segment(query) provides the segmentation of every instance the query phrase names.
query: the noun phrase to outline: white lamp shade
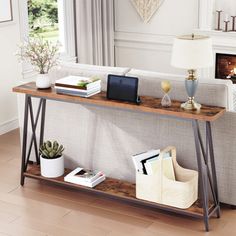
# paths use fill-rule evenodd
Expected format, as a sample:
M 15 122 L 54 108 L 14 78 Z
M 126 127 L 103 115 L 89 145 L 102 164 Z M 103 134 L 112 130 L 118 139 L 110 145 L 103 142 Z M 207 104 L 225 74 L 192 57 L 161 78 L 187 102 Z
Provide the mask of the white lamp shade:
M 176 38 L 175 37 L 173 47 L 172 54 L 171 65 L 178 68 L 189 69 L 193 69 L 204 68 L 213 66 L 213 57 L 212 42 L 211 38 L 204 36 L 200 36 L 196 35 L 194 36 L 190 35 L 188 36 L 184 36 Z

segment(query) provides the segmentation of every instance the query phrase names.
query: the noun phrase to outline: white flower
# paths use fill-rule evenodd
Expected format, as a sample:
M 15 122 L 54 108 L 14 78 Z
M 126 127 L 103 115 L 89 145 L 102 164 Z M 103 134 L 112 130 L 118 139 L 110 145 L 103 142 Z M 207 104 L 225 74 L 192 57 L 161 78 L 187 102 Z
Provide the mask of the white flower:
M 42 74 L 48 73 L 50 69 L 58 64 L 59 56 L 59 48 L 61 44 L 58 41 L 55 45 L 47 40 L 45 40 L 41 37 L 36 37 L 38 38 L 30 38 L 19 46 L 20 51 L 15 54 L 23 61 L 26 61 L 32 64 L 39 73 Z

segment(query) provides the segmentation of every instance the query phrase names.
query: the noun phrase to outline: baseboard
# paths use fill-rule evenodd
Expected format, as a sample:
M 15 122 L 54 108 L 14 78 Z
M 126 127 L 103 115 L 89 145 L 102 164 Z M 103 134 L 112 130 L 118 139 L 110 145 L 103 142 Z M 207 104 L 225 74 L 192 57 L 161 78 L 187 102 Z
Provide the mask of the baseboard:
M 19 127 L 19 123 L 18 118 L 17 118 L 10 120 L 1 124 L 0 125 L 0 135 L 4 134 L 18 128 Z

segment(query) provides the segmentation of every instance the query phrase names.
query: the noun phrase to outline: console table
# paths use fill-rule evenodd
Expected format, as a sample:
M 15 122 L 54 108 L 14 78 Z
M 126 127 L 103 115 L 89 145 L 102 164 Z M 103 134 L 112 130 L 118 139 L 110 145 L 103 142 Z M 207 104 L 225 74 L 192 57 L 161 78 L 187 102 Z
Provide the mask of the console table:
M 148 96 L 141 96 L 142 103 L 138 105 L 126 102 L 115 101 L 106 99 L 106 93 L 102 92 L 89 98 L 85 98 L 59 94 L 56 93 L 54 88 L 43 90 L 38 90 L 34 83 L 28 83 L 23 85 L 13 88 L 14 92 L 25 94 L 25 103 L 22 150 L 21 179 L 21 185 L 23 186 L 26 177 L 42 180 L 69 187 L 111 197 L 140 205 L 156 208 L 203 219 L 205 224 L 205 230 L 209 232 L 209 218 L 214 215 L 220 218 L 220 206 L 218 194 L 217 179 L 214 156 L 213 144 L 211 127 L 211 123 L 217 119 L 225 113 L 225 108 L 209 106 L 202 106 L 201 111 L 185 111 L 180 108 L 181 101 L 172 101 L 172 106 L 169 108 L 163 108 L 161 105 L 161 99 Z M 137 199 L 135 192 L 135 184 L 111 178 L 106 178 L 106 180 L 94 188 L 90 188 L 66 182 L 64 182 L 64 176 L 52 179 L 41 176 L 39 164 L 40 164 L 39 152 L 36 129 L 40 124 L 39 145 L 43 144 L 44 134 L 46 103 L 47 100 L 54 100 L 59 102 L 76 103 L 108 107 L 115 109 L 122 109 L 162 115 L 179 119 L 184 119 L 192 122 L 193 132 L 195 143 L 196 155 L 198 166 L 201 195 L 199 200 L 187 209 L 180 209 L 173 207 Z M 206 136 L 206 144 L 204 145 L 199 126 L 199 121 L 205 122 Z M 35 115 L 33 111 L 32 98 L 39 98 L 39 104 Z M 29 119 L 31 126 L 32 134 L 29 145 L 27 145 L 28 127 Z M 36 164 L 29 160 L 33 145 L 36 157 Z M 209 201 L 209 191 L 212 195 L 212 201 Z M 65 169 L 65 175 L 71 170 Z

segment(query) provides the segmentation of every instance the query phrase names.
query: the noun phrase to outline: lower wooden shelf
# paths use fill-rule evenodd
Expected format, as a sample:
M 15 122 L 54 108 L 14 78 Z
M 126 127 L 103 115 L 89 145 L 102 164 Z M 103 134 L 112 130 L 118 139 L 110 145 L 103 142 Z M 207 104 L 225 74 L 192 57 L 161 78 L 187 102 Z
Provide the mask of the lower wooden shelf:
M 25 177 L 41 180 L 53 183 L 59 185 L 89 192 L 106 196 L 112 198 L 132 203 L 139 205 L 146 206 L 163 210 L 171 212 L 179 213 L 179 214 L 191 216 L 197 218 L 203 218 L 203 209 L 201 206 L 200 201 L 195 202 L 190 208 L 186 209 L 181 209 L 165 205 L 147 201 L 136 198 L 135 184 L 126 181 L 122 181 L 117 179 L 109 178 L 107 177 L 105 181 L 93 188 L 89 188 L 84 186 L 66 182 L 64 180 L 64 176 L 72 170 L 65 169 L 65 175 L 57 178 L 48 178 L 41 176 L 40 169 L 39 165 L 34 164 L 28 166 L 28 170 L 24 174 Z M 209 205 L 209 215 L 213 212 L 215 208 L 214 204 L 210 202 Z

